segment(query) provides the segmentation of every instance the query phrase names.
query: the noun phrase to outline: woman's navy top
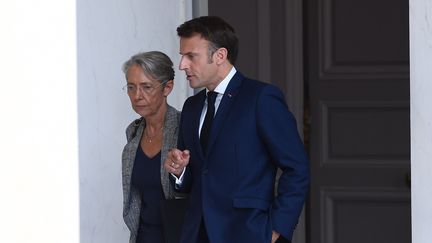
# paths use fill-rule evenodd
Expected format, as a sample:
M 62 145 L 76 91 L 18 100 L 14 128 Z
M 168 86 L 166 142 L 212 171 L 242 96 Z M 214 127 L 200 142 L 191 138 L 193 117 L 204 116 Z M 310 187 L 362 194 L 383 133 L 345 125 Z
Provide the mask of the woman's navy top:
M 140 221 L 137 239 L 136 243 L 163 243 L 162 223 L 160 206 L 160 202 L 164 197 L 160 176 L 161 158 L 161 154 L 160 152 L 152 158 L 150 158 L 145 154 L 140 146 L 138 146 L 132 174 L 132 185 L 140 191 L 142 203 L 140 214 Z

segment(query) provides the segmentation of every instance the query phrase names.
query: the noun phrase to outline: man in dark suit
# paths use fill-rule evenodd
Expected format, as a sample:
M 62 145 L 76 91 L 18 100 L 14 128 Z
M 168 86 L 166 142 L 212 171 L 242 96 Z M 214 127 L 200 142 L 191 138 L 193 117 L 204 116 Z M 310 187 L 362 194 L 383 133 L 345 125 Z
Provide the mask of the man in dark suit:
M 188 210 L 186 214 L 182 232 L 181 243 L 209 242 L 214 243 L 265 243 L 290 241 L 307 194 L 309 183 L 309 163 L 302 143 L 297 131 L 295 119 L 288 109 L 283 95 L 279 89 L 272 85 L 247 78 L 234 68 L 238 49 L 238 40 L 233 28 L 219 17 L 205 16 L 188 21 L 178 27 L 177 32 L 180 38 L 180 69 L 184 71 L 192 88 L 206 88 L 193 96 L 188 98 L 183 106 L 180 125 L 178 148 L 172 149 L 164 163 L 165 169 L 174 175 L 177 189 L 190 192 Z M 283 171 L 278 183 L 277 194 L 275 195 L 275 183 L 277 167 Z

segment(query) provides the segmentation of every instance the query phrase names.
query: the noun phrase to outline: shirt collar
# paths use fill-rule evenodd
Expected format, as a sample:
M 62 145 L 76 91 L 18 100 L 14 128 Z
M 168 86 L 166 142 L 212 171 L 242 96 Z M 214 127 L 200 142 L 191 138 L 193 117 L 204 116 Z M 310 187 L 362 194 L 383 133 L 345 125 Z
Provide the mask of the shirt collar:
M 234 75 L 235 75 L 236 71 L 234 65 L 228 74 L 219 84 L 219 85 L 213 90 L 219 94 L 224 94 L 227 88 L 229 83 Z M 206 93 L 210 90 L 206 89 Z

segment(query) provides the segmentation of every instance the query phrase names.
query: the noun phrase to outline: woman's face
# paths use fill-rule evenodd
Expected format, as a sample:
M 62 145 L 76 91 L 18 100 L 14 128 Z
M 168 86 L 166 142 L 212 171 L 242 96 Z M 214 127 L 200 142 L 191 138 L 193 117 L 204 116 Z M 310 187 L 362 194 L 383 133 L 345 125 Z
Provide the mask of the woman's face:
M 156 114 L 159 110 L 162 105 L 166 103 L 166 98 L 171 91 L 173 87 L 173 81 L 168 81 L 164 87 L 159 81 L 152 79 L 145 75 L 144 70 L 138 65 L 134 65 L 129 68 L 126 75 L 127 79 L 127 92 L 131 102 L 133 110 L 140 115 L 145 118 Z

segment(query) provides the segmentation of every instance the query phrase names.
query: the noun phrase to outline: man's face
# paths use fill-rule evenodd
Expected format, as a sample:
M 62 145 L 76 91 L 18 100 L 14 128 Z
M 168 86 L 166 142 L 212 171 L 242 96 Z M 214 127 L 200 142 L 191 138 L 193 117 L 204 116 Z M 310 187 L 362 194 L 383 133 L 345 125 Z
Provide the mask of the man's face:
M 198 34 L 188 38 L 184 37 L 180 37 L 180 50 L 181 58 L 179 66 L 179 69 L 186 72 L 187 78 L 188 82 L 189 80 L 190 87 L 194 88 L 211 87 L 215 88 L 219 81 L 217 75 L 217 71 L 218 67 L 214 61 L 213 57 L 214 55 L 209 56 L 209 42 L 201 37 L 202 36 Z

